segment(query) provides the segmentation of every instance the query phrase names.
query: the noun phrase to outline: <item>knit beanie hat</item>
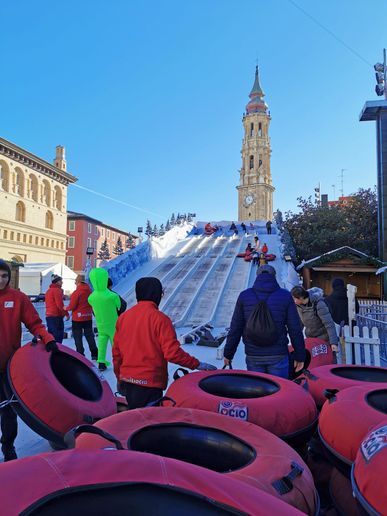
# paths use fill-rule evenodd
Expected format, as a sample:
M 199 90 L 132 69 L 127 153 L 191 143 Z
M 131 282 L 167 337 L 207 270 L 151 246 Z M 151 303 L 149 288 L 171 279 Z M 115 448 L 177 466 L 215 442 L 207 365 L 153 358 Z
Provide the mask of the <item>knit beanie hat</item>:
M 58 275 L 54 274 L 51 277 L 51 283 L 54 284 L 62 280 L 62 277 Z
M 0 270 L 4 271 L 8 273 L 8 280 L 7 285 L 9 285 L 11 277 L 11 271 L 10 267 L 6 261 L 1 259 L 0 260 Z
M 136 283 L 135 288 L 137 301 L 152 301 L 158 305 L 159 305 L 162 297 L 162 285 L 159 279 L 154 277 L 145 277 L 139 279 Z

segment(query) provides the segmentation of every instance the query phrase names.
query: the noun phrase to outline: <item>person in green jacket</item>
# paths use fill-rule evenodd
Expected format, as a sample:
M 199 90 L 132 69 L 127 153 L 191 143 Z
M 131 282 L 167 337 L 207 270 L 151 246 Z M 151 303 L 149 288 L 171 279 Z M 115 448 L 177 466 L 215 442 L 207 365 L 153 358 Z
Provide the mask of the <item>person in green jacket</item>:
M 90 271 L 89 278 L 94 290 L 92 294 L 88 297 L 88 303 L 92 306 L 96 321 L 98 332 L 98 366 L 101 371 L 106 370 L 110 364 L 106 359 L 106 352 L 108 341 L 113 345 L 113 341 L 118 314 L 117 311 L 121 306 L 121 302 L 119 296 L 115 293 L 108 289 L 108 274 L 106 270 L 102 268 L 94 268 Z

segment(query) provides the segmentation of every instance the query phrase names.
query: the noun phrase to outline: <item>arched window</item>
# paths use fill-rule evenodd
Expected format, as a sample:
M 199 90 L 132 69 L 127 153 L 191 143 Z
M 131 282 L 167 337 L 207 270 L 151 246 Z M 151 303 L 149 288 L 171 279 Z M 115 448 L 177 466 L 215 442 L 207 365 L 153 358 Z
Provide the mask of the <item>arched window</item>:
M 254 123 L 251 123 L 250 126 L 250 136 L 251 138 L 254 134 Z
M 0 161 L 0 190 L 5 190 L 3 191 L 9 192 L 10 184 L 10 175 L 9 168 L 6 162 L 2 161 Z
M 53 229 L 53 215 L 51 211 L 47 211 L 46 213 L 45 222 L 45 227 L 49 229 Z
M 19 167 L 15 168 L 15 193 L 22 197 L 24 197 L 24 174 L 23 172 Z
M 34 174 L 30 174 L 29 179 L 29 197 L 33 199 L 36 202 L 38 202 L 38 193 L 39 187 L 37 178 Z
M 26 211 L 24 203 L 21 201 L 19 201 L 16 205 L 16 212 L 15 219 L 16 221 L 25 222 L 25 217 Z
M 259 123 L 258 130 L 258 136 L 261 137 L 262 137 L 263 132 L 262 131 L 262 125 L 263 124 Z
M 54 201 L 56 209 L 58 209 L 60 212 L 62 208 L 62 192 L 60 187 L 59 186 L 55 186 L 54 189 Z
M 249 159 L 249 168 L 252 169 L 254 168 L 254 157 L 252 154 Z
M 51 188 L 49 183 L 47 180 L 43 180 L 43 201 L 46 205 L 50 207 L 51 205 Z

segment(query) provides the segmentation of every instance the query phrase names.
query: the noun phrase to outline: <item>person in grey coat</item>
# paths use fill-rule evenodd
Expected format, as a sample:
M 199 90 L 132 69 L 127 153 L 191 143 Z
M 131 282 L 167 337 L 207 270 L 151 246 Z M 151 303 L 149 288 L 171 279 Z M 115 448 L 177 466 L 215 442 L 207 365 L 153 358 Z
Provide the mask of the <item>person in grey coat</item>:
M 322 293 L 321 289 L 314 289 L 306 290 L 300 286 L 296 286 L 291 290 L 291 294 L 297 307 L 298 314 L 305 329 L 305 333 L 306 337 L 317 338 L 321 339 L 330 344 L 333 352 L 338 352 L 338 339 L 334 322 L 330 313 L 328 306 L 322 298 Z

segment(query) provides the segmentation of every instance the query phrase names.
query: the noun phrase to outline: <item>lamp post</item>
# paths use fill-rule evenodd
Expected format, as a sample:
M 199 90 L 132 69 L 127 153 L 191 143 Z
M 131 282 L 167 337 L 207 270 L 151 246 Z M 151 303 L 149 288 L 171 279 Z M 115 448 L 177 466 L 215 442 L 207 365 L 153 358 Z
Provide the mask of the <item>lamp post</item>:
M 94 253 L 94 248 L 92 247 L 87 247 L 86 250 L 87 259 L 84 271 L 86 283 L 89 279 L 89 274 L 92 267 L 91 264 L 91 257 Z

